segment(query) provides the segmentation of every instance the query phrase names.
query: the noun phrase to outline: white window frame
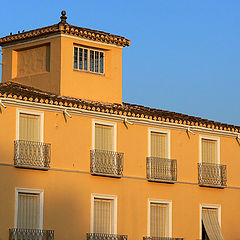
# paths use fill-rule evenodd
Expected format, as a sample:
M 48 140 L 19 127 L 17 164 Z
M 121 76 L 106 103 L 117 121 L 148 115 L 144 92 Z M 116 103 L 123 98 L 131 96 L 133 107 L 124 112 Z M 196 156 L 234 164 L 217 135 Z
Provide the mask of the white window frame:
M 167 158 L 170 159 L 171 159 L 171 139 L 170 132 L 171 134 L 170 130 L 163 129 L 149 128 L 148 131 L 148 157 L 151 157 L 151 133 L 153 132 L 165 134 L 167 135 Z
M 212 140 L 216 141 L 216 158 L 217 158 L 216 160 L 217 164 L 220 164 L 220 138 L 218 137 L 209 136 L 205 135 L 200 135 L 199 138 L 199 163 L 202 163 L 202 140 L 204 139 L 208 140 Z
M 96 74 L 105 75 L 105 63 L 106 51 L 104 50 L 97 49 L 81 46 L 74 44 L 73 47 L 73 70 L 79 71 L 92 73 Z M 74 49 L 75 47 L 78 48 L 78 52 L 77 61 L 79 65 L 79 49 L 80 48 L 82 48 L 83 50 L 83 60 L 84 58 L 84 49 L 89 50 L 88 51 L 88 59 L 87 64 L 88 62 L 88 66 L 87 70 L 84 70 L 84 63 L 83 65 L 83 69 L 79 69 L 79 66 L 78 67 L 78 68 L 74 68 Z M 96 51 L 99 52 L 99 72 L 91 71 L 90 70 L 90 52 L 91 50 L 94 51 L 94 70 L 95 68 L 95 53 Z M 100 53 L 103 53 L 104 58 L 103 59 L 103 73 L 100 72 Z
M 96 124 L 108 126 L 113 127 L 113 134 L 112 132 L 113 136 L 112 138 L 113 140 L 113 150 L 111 150 L 117 152 L 117 123 L 104 121 L 98 120 L 94 120 L 96 119 L 92 120 L 92 150 L 96 149 L 95 148 L 95 126 Z
M 40 225 L 39 227 L 41 231 L 43 228 L 43 211 L 44 195 L 44 191 L 42 190 L 31 189 L 21 188 L 15 188 L 15 220 L 14 225 L 16 229 L 17 227 L 18 211 L 18 195 L 19 193 L 34 194 L 39 194 L 40 198 L 40 217 L 39 221 Z
M 117 196 L 115 195 L 108 195 L 92 193 L 91 196 L 91 233 L 95 233 L 93 232 L 94 218 L 94 200 L 95 198 L 100 199 L 112 200 L 113 202 L 113 224 L 113 230 L 112 234 L 117 234 Z
M 148 212 L 147 229 L 147 234 L 149 238 L 150 236 L 150 204 L 152 203 L 163 204 L 167 204 L 168 206 L 168 227 L 169 225 L 168 233 L 168 237 L 171 238 L 172 236 L 172 200 L 166 200 L 152 199 L 148 199 Z
M 40 138 L 40 142 L 43 142 L 44 136 L 44 112 L 37 111 L 24 109 L 16 109 L 16 121 L 17 119 L 16 124 L 16 140 L 19 140 L 19 131 L 20 125 L 19 127 L 20 115 L 21 113 L 34 115 L 39 116 L 40 116 L 40 136 L 39 134 Z
M 202 238 L 202 209 L 204 208 L 208 208 L 217 209 L 218 213 L 218 219 L 220 227 L 221 227 L 221 205 L 217 204 L 200 204 L 200 236 L 199 234 L 201 240 Z

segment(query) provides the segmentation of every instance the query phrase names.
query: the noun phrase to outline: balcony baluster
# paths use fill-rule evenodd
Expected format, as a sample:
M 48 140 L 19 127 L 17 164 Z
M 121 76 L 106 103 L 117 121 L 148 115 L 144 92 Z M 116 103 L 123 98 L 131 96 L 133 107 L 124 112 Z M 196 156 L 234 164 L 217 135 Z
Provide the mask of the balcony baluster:
M 167 182 L 174 183 L 176 180 L 177 182 L 177 161 L 175 160 L 162 158 L 152 157 L 147 157 L 146 169 L 147 171 L 147 179 L 150 181 Z
M 227 172 L 226 165 L 215 164 L 209 163 L 198 163 L 198 182 L 200 186 L 204 186 L 221 187 L 226 187 L 227 183 Z
M 33 168 L 43 169 L 47 170 L 50 166 L 51 152 L 51 144 L 49 144 L 41 142 L 37 142 L 21 140 L 18 140 L 14 141 L 14 164 L 16 167 Z
M 99 233 L 87 233 L 87 240 L 127 240 L 128 238 L 128 236 L 126 235 L 109 234 Z
M 123 173 L 123 153 L 113 152 L 115 151 L 96 150 L 91 150 L 90 153 L 91 158 L 90 165 L 90 170 L 92 174 L 96 175 L 100 175 L 118 177 L 122 177 Z
M 53 230 L 49 230 L 31 229 L 22 229 L 12 228 L 14 229 L 9 229 L 9 240 L 54 240 L 54 232 Z

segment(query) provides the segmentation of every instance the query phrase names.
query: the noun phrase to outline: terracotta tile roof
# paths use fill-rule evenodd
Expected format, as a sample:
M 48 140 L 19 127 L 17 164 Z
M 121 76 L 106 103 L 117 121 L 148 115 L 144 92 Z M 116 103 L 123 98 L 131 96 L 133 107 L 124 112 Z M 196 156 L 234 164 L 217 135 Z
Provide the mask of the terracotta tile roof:
M 130 40 L 129 40 L 124 37 L 116 35 L 111 34 L 106 32 L 94 30 L 86 28 L 79 27 L 71 25 L 66 22 L 66 12 L 62 11 L 61 21 L 57 24 L 41 28 L 28 31 L 12 35 L 10 35 L 0 38 L 0 46 L 3 46 L 9 43 L 14 43 L 19 41 L 28 40 L 48 35 L 52 34 L 61 33 L 72 35 L 87 39 L 116 45 L 121 46 L 129 46 L 130 44 Z
M 151 108 L 133 104 L 125 103 L 120 104 L 114 103 L 109 103 L 93 101 L 83 99 L 64 96 L 59 96 L 49 92 L 45 92 L 34 88 L 11 82 L 0 83 L 0 97 L 10 98 L 33 102 L 37 102 L 45 104 L 65 106 L 66 107 L 70 107 L 89 110 L 90 111 L 103 112 L 112 114 L 117 115 L 121 115 L 129 117 L 135 117 L 145 119 L 149 119 L 153 120 L 187 125 L 192 126 L 199 126 L 208 128 L 217 129 L 233 132 L 240 132 L 240 126 L 236 126 L 200 118 L 200 117 L 191 116 L 184 114 L 168 111 Z

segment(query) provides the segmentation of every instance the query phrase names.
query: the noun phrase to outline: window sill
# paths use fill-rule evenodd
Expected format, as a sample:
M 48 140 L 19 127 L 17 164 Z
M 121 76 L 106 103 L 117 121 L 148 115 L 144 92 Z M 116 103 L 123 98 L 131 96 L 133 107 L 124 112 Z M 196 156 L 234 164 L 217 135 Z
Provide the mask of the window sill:
M 77 69 L 73 69 L 73 71 L 85 73 L 88 73 L 100 76 L 105 76 L 105 73 L 100 73 L 88 71 Z

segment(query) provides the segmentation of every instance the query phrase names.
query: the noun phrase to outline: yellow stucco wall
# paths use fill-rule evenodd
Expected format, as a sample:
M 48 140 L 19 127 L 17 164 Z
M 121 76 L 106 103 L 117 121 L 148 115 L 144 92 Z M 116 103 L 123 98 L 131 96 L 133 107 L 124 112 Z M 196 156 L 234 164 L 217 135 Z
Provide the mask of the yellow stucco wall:
M 127 130 L 123 122 L 113 121 L 117 123 L 117 151 L 124 153 L 124 178 L 119 179 L 90 175 L 90 151 L 92 144 L 92 118 L 88 116 L 74 115 L 66 123 L 61 112 L 44 111 L 44 142 L 52 144 L 51 170 L 47 171 L 14 168 L 13 163 L 14 152 L 13 143 L 16 137 L 16 109 L 20 107 L 8 106 L 6 110 L 2 109 L 0 116 L 0 187 L 1 191 L 0 198 L 1 205 L 0 218 L 0 240 L 8 239 L 8 229 L 14 227 L 14 208 L 15 188 L 39 189 L 44 190 L 44 229 L 55 229 L 56 240 L 75 239 L 85 239 L 86 232 L 90 232 L 91 194 L 94 193 L 110 195 L 116 195 L 118 204 L 117 229 L 118 234 L 127 234 L 130 240 L 137 240 L 147 235 L 148 207 L 148 199 L 172 200 L 172 237 L 183 237 L 187 240 L 195 240 L 200 238 L 200 204 L 216 204 L 221 205 L 222 230 L 226 239 L 239 239 L 240 231 L 238 224 L 240 213 L 237 209 L 240 198 L 239 173 L 239 163 L 240 147 L 234 137 L 219 136 L 220 144 L 221 164 L 226 164 L 228 173 L 228 188 L 222 189 L 203 187 L 197 185 L 198 178 L 197 165 L 199 161 L 199 135 L 206 135 L 204 132 L 188 137 L 185 130 L 177 130 L 169 128 L 171 137 L 171 157 L 178 160 L 178 182 L 174 184 L 147 182 L 146 177 L 146 159 L 148 152 L 148 130 L 150 126 L 137 124 L 129 125 Z
M 71 38 L 64 36 L 61 39 L 61 61 L 62 65 L 61 80 L 61 95 L 68 96 L 76 97 L 93 100 L 107 102 L 118 103 L 122 103 L 122 48 L 120 47 L 104 44 L 99 44 L 98 42 L 88 41 L 89 42 L 84 41 L 79 38 Z M 79 46 L 101 50 L 103 50 L 105 54 L 105 72 L 103 75 L 99 74 L 86 72 L 78 70 L 73 70 L 73 47 L 76 43 Z
M 13 54 L 14 55 L 13 57 L 17 59 L 17 64 L 13 64 L 13 70 L 12 70 L 16 75 L 12 77 L 14 78 L 18 78 L 27 76 L 32 75 L 48 72 L 50 71 L 50 45 L 46 44 L 44 45 L 36 46 L 31 48 L 19 50 L 20 51 L 14 51 Z

